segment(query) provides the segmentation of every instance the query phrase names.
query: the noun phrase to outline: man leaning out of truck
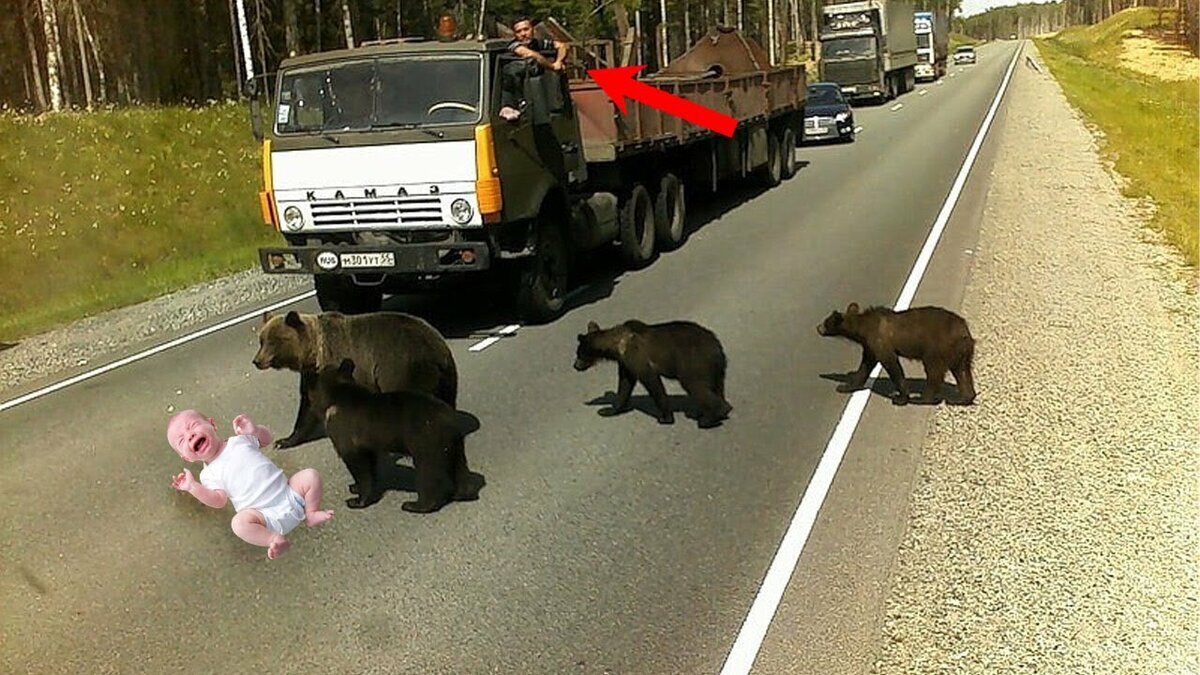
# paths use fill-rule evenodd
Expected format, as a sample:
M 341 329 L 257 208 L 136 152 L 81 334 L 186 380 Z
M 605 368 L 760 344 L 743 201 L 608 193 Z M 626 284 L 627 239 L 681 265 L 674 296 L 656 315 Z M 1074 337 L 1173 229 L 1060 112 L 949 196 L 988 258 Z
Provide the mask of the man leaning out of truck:
M 512 25 L 515 38 L 507 46 L 508 51 L 524 59 L 531 59 L 542 67 L 561 72 L 568 52 L 568 44 L 551 39 L 547 40 L 533 36 L 533 25 L 531 19 L 523 16 L 517 19 Z M 504 69 L 504 84 L 502 94 L 502 107 L 499 113 L 502 118 L 509 121 L 517 119 L 520 115 L 519 104 L 521 96 L 521 75 L 525 67 L 524 60 L 506 65 Z M 540 52 L 556 50 L 556 57 L 552 62 Z

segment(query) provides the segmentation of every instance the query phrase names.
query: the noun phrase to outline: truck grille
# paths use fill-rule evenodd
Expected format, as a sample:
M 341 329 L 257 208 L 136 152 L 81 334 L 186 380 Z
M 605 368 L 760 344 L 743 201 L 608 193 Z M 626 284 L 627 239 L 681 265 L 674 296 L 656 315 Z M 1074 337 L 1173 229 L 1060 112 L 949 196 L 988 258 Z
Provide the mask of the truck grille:
M 361 225 L 439 225 L 443 223 L 441 197 L 429 197 L 364 199 L 313 202 L 311 205 L 315 227 L 343 227 Z
M 863 60 L 861 61 L 827 62 L 824 66 L 824 79 L 843 85 L 872 84 L 877 83 L 875 60 Z

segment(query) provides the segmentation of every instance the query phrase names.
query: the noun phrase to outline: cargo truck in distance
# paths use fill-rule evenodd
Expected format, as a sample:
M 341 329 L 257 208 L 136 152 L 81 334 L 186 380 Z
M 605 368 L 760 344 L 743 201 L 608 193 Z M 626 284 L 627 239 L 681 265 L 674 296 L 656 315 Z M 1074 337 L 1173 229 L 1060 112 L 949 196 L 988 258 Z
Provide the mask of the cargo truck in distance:
M 948 55 L 948 39 L 949 35 L 947 15 L 943 9 L 932 11 L 919 11 L 914 13 L 914 31 L 916 39 L 917 61 L 915 76 L 918 81 L 935 81 L 945 75 Z
M 856 100 L 871 98 L 889 100 L 913 89 L 917 61 L 912 0 L 861 0 L 823 6 L 819 36 L 820 48 L 819 68 L 822 80 L 839 83 L 845 97 Z
M 627 268 L 639 268 L 684 242 L 686 202 L 730 179 L 749 178 L 772 186 L 793 175 L 806 93 L 804 66 L 769 67 L 765 50 L 732 29 L 716 28 L 665 69 L 641 81 L 739 120 L 733 137 L 726 137 L 631 100 L 623 115 L 594 80 L 569 78 L 510 54 L 503 39 L 436 41 L 400 39 L 349 49 L 295 57 L 282 61 L 274 85 L 274 107 L 262 129 L 260 96 L 252 96 L 252 121 L 262 142 L 264 185 L 260 198 L 264 220 L 278 229 L 286 245 L 259 248 L 260 265 L 267 274 L 311 274 L 321 309 L 355 313 L 378 310 L 384 293 L 417 293 L 459 283 L 482 283 L 503 291 L 525 321 L 546 322 L 562 314 L 577 255 L 607 247 L 616 248 Z

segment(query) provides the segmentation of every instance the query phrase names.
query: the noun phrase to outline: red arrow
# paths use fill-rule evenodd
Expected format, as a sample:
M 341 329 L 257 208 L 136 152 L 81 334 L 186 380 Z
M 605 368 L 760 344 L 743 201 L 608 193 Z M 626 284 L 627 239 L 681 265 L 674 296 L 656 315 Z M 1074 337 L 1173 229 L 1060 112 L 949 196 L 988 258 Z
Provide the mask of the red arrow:
M 725 136 L 731 138 L 738 123 L 736 119 L 633 79 L 635 75 L 646 67 L 645 65 L 587 70 L 588 74 L 614 102 L 622 114 L 627 114 L 627 97 Z

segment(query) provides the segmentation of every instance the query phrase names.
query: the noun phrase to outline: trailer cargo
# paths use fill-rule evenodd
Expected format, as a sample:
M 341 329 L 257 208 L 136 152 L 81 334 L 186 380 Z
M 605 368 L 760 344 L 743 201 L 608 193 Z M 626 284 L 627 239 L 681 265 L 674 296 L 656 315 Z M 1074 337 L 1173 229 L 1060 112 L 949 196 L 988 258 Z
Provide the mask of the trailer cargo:
M 358 313 L 378 309 L 384 293 L 417 293 L 455 283 L 502 284 L 525 321 L 550 321 L 562 312 L 577 254 L 614 246 L 628 267 L 637 269 L 684 242 L 686 203 L 692 196 L 716 190 L 729 179 L 750 177 L 772 186 L 796 172 L 794 149 L 801 124 L 807 85 L 803 66 L 770 67 L 763 49 L 731 28 L 712 31 L 669 67 L 641 81 L 738 119 L 733 137 L 726 137 L 631 100 L 622 115 L 598 84 L 538 67 L 509 53 L 504 40 L 439 42 L 405 39 L 287 59 L 279 67 L 269 128 L 255 127 L 263 143 L 264 185 L 260 197 L 264 220 L 278 228 L 286 244 L 259 249 L 260 266 L 268 274 L 311 274 L 321 308 Z
M 845 96 L 853 99 L 878 98 L 889 100 L 914 88 L 917 59 L 912 0 L 860 0 L 823 6 L 821 19 L 819 66 L 822 80 L 839 83 Z

